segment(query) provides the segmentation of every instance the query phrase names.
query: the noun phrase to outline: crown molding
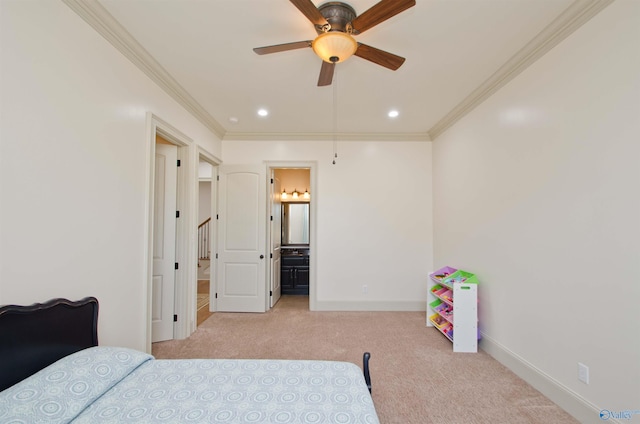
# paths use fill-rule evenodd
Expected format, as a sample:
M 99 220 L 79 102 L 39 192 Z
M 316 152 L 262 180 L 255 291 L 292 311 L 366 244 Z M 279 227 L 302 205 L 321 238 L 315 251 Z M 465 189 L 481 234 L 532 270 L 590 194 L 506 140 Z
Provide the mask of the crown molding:
M 569 7 L 513 56 L 484 82 L 425 133 L 344 133 L 336 135 L 339 141 L 433 141 L 450 127 L 518 75 L 615 0 L 575 0 Z M 326 133 L 257 133 L 227 132 L 141 45 L 97 0 L 61 0 L 66 4 L 118 50 L 204 125 L 222 140 L 263 140 L 267 141 L 284 140 L 313 141 L 332 141 L 335 135 Z
M 224 137 L 224 141 L 236 140 L 239 141 L 334 141 L 334 133 L 275 133 L 233 132 L 227 132 Z M 429 137 L 428 133 L 335 133 L 335 139 L 340 142 L 347 141 L 405 141 L 428 142 L 432 140 Z
M 576 0 L 560 15 L 539 33 L 475 90 L 434 125 L 428 132 L 430 139 L 434 140 L 450 127 L 514 78 L 610 4 L 615 0 Z
M 97 0 L 61 0 L 143 72 L 164 90 L 168 94 L 217 136 L 221 139 L 225 136 L 226 131 L 146 50 Z

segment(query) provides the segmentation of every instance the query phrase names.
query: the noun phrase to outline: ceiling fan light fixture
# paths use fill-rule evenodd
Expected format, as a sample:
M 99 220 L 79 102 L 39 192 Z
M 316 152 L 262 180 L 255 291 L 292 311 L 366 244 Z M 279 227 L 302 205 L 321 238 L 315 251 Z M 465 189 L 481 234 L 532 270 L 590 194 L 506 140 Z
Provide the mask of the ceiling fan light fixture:
M 319 35 L 312 41 L 312 48 L 317 55 L 324 61 L 330 63 L 339 63 L 344 61 L 354 54 L 358 47 L 357 43 L 353 37 L 347 33 L 336 31 L 329 31 Z

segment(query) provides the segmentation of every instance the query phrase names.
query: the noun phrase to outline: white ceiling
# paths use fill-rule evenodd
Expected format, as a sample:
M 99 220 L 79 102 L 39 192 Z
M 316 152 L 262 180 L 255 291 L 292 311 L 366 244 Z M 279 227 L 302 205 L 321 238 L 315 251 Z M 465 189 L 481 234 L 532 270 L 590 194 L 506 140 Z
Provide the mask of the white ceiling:
M 330 138 L 333 130 L 333 95 L 337 95 L 337 132 L 347 139 L 377 139 L 430 140 L 555 44 L 591 16 L 584 17 L 597 0 L 418 0 L 415 6 L 356 37 L 361 42 L 407 58 L 405 64 L 395 72 L 355 56 L 337 65 L 334 86 L 316 87 L 321 61 L 309 48 L 260 56 L 251 51 L 255 47 L 313 39 L 316 33 L 312 25 L 289 0 L 99 0 L 99 4 L 84 0 L 63 0 L 117 47 L 136 57 L 134 61 L 188 108 L 223 139 L 263 139 L 284 138 L 307 139 Z M 360 15 L 378 0 L 346 0 Z M 397 109 L 401 114 L 395 120 L 386 117 L 389 109 Z M 257 115 L 258 108 L 266 108 L 271 113 L 264 118 Z M 313 1 L 318 6 L 325 1 Z

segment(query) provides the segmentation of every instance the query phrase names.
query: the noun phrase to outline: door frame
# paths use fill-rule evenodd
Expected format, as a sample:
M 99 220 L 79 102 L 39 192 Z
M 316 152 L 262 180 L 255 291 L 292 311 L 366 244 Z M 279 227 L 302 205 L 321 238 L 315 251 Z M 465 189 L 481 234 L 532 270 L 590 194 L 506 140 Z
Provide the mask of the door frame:
M 317 243 L 317 206 L 319 199 L 317 187 L 317 177 L 318 161 L 266 161 L 267 169 L 267 179 L 266 184 L 270 185 L 270 175 L 274 169 L 287 169 L 304 168 L 309 169 L 310 177 L 310 185 L 309 189 L 311 194 L 310 209 L 310 243 L 309 245 L 310 251 L 309 300 L 309 310 L 317 310 L 317 280 L 316 278 L 318 266 Z M 271 261 L 268 261 L 267 266 L 266 293 L 268 293 L 271 282 Z M 267 203 L 266 218 L 269 219 L 272 205 L 271 199 Z M 265 310 L 270 310 L 270 305 L 269 296 L 265 296 Z M 271 247 L 271 231 L 267 236 L 267 246 Z
M 176 271 L 175 288 L 174 312 L 178 317 L 178 321 L 174 323 L 174 339 L 187 338 L 195 327 L 195 316 L 196 310 L 195 301 L 197 286 L 197 221 L 197 193 L 196 189 L 197 173 L 198 153 L 194 141 L 183 133 L 151 112 L 147 112 L 146 117 L 146 155 L 145 174 L 146 184 L 144 204 L 145 212 L 144 238 L 147 242 L 144 251 L 144 259 L 145 267 L 143 271 L 143 289 L 146 300 L 143 310 L 146 321 L 146 349 L 149 354 L 152 349 L 152 333 L 151 322 L 152 300 L 153 235 L 153 206 L 154 202 L 155 154 L 156 135 L 160 135 L 166 140 L 178 147 L 178 159 L 181 163 L 181 168 L 178 174 L 177 190 L 177 210 L 181 212 L 176 224 L 176 262 L 180 265 Z M 187 300 L 194 299 L 193 303 Z
M 217 214 L 218 206 L 218 187 L 217 183 L 218 177 L 218 166 L 222 165 L 222 160 L 198 146 L 198 161 L 202 160 L 208 163 L 212 166 L 211 184 L 211 191 L 210 195 L 211 201 L 211 221 L 209 233 L 209 250 L 212 256 L 216 255 L 218 232 L 218 220 L 213 218 L 213 214 Z M 210 257 L 210 267 L 209 282 L 210 288 L 209 311 L 214 313 L 217 309 L 217 304 L 215 294 L 217 291 L 217 262 L 214 257 Z M 196 180 L 196 186 L 200 182 L 199 174 Z M 195 311 L 197 320 L 197 309 Z M 197 328 L 193 327 L 192 332 Z M 198 207 L 194 208 L 197 212 Z

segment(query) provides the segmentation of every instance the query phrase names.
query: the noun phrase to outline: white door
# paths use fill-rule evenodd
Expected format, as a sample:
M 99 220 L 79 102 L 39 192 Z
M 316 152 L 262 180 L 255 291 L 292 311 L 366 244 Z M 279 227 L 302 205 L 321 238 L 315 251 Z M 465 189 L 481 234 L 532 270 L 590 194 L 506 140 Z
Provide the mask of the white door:
M 173 339 L 174 292 L 175 288 L 175 256 L 176 234 L 176 201 L 177 179 L 177 146 L 166 144 L 156 144 L 154 192 L 154 219 L 153 252 L 152 303 L 152 342 Z
M 219 167 L 218 204 L 218 222 L 217 277 L 217 310 L 229 312 L 264 312 L 267 304 L 266 293 L 266 194 L 266 167 L 258 165 L 232 165 Z
M 272 307 L 277 303 L 281 296 L 281 238 L 282 218 L 281 189 L 280 180 L 274 177 L 274 170 L 271 170 L 271 181 L 274 181 L 271 185 L 271 228 L 270 232 L 271 244 L 271 274 L 270 289 L 271 295 L 270 306 Z

